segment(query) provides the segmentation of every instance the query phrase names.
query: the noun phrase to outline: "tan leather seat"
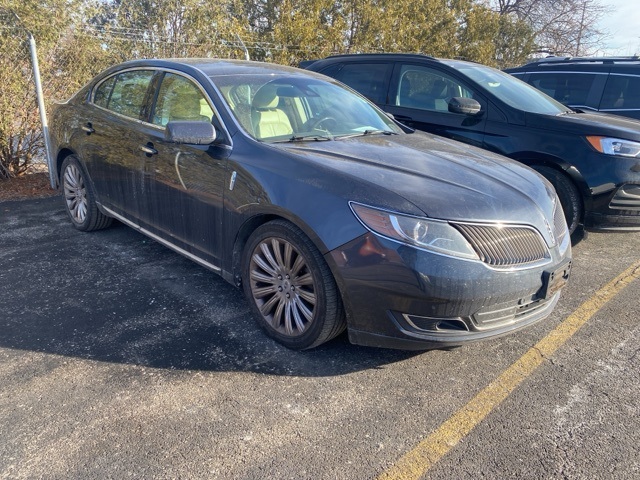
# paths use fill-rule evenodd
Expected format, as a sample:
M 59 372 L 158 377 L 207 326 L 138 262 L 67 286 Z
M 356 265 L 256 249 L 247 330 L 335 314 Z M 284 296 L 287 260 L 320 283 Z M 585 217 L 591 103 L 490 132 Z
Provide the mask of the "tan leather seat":
M 289 118 L 283 110 L 277 107 L 280 99 L 277 95 L 277 86 L 267 84 L 260 88 L 254 97 L 252 104 L 251 118 L 255 136 L 260 139 L 293 134 L 293 130 Z

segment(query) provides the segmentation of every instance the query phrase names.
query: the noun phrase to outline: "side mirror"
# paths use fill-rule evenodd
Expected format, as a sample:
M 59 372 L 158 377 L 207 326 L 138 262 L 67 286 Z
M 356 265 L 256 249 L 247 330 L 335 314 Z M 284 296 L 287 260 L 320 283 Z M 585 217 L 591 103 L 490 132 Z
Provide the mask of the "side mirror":
M 481 109 L 480 103 L 476 100 L 471 98 L 458 97 L 454 97 L 449 100 L 448 105 L 448 111 L 452 113 L 457 113 L 466 115 L 471 116 L 475 115 L 479 113 Z
M 210 122 L 200 121 L 171 121 L 166 125 L 165 138 L 166 141 L 183 144 L 206 145 L 213 143 L 216 139 L 216 132 L 215 128 Z

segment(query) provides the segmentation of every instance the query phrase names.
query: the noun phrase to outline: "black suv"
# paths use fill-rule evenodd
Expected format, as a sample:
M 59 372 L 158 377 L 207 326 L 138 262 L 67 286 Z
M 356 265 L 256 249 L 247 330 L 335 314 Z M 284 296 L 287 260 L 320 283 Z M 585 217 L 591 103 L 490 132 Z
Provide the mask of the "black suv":
M 582 224 L 589 229 L 610 230 L 640 230 L 640 121 L 617 116 L 572 110 L 536 89 L 508 74 L 483 65 L 463 61 L 438 59 L 418 54 L 357 54 L 334 56 L 313 62 L 305 62 L 305 67 L 337 79 L 363 94 L 405 125 L 488 149 L 525 163 L 545 176 L 557 190 L 572 234 Z
M 578 109 L 600 111 L 640 119 L 640 57 L 596 57 L 590 58 L 568 57 L 551 57 L 535 61 L 520 67 L 504 70 L 535 87 L 564 104 Z

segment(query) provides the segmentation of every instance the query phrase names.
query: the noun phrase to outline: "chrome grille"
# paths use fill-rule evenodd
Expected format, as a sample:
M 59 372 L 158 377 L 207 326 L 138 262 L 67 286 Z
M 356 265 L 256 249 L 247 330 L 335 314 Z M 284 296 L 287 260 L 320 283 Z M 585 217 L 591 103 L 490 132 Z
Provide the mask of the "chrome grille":
M 539 261 L 547 257 L 547 249 L 543 239 L 537 231 L 526 227 L 455 224 L 456 228 L 462 233 L 472 246 L 483 262 L 496 267 L 504 267 L 528 264 Z

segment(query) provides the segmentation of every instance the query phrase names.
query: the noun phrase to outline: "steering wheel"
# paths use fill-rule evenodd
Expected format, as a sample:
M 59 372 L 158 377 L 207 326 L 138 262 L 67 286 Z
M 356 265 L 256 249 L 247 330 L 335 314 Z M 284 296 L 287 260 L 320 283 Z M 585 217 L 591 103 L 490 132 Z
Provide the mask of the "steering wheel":
M 338 121 L 334 118 L 336 117 L 328 116 L 323 116 L 318 119 L 310 122 L 309 127 L 312 130 L 317 130 L 315 129 L 327 131 L 327 129 L 325 128 L 319 128 L 324 122 L 328 122 L 330 121 L 336 123 Z

